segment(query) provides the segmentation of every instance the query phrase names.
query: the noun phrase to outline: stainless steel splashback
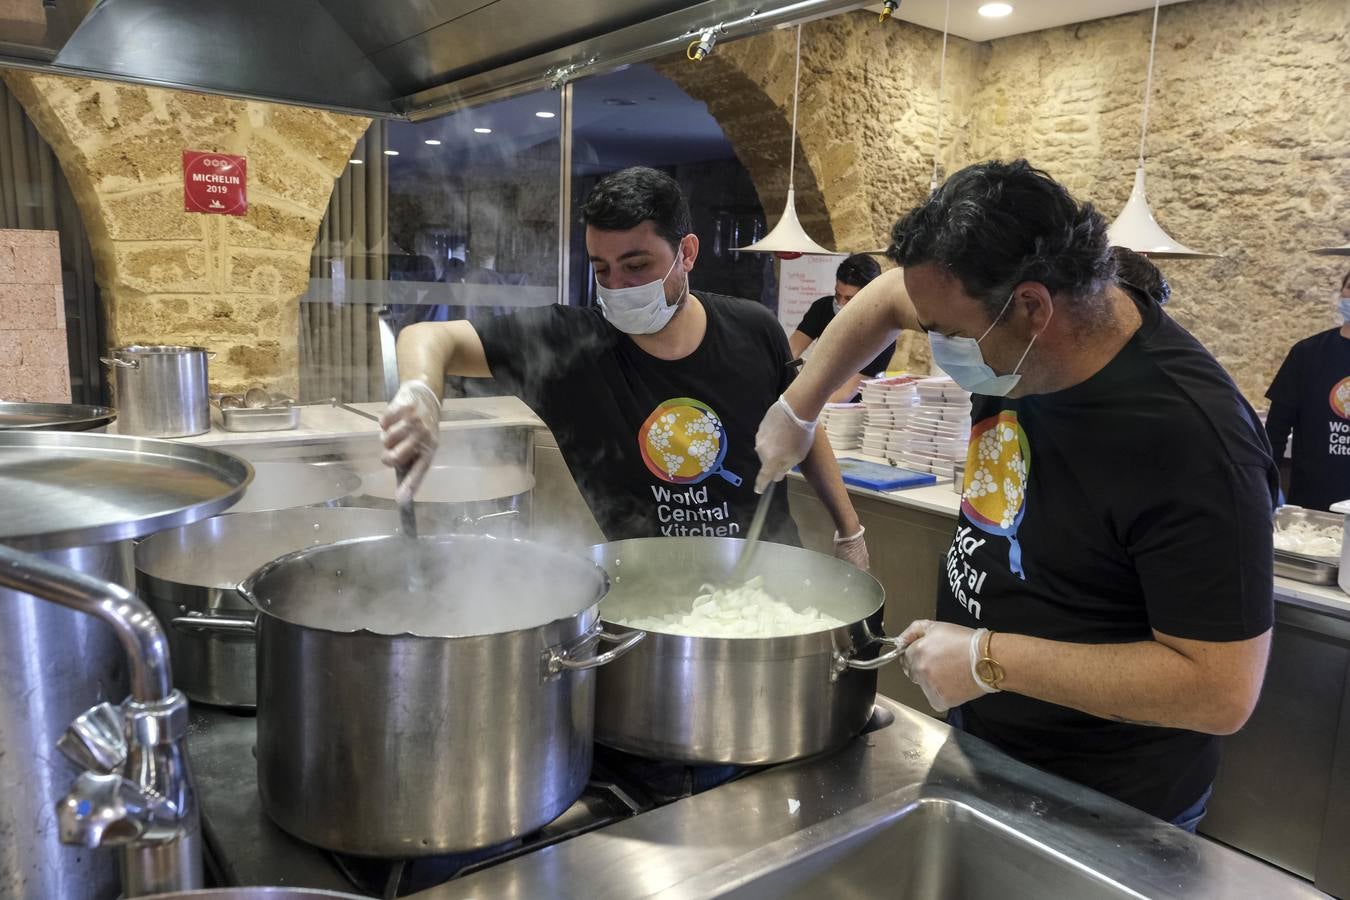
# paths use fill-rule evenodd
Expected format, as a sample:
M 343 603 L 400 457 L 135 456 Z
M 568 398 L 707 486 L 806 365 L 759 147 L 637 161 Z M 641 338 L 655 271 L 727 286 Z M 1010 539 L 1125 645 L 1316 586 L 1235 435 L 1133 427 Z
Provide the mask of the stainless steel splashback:
M 722 40 L 863 6 L 858 0 L 575 0 L 550 3 L 504 0 L 235 0 L 227 4 L 175 0 L 62 0 L 48 8 L 39 0 L 18 0 L 15 13 L 0 13 L 0 64 L 416 120 L 437 115 L 468 103 L 564 81 L 680 50 L 709 28 Z

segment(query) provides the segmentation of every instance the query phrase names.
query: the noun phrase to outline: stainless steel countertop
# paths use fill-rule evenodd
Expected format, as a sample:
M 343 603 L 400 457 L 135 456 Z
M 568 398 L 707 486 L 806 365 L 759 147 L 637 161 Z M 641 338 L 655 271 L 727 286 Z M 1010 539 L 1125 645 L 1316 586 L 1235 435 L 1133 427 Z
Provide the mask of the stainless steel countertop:
M 1035 845 L 1042 856 L 1069 873 L 1091 870 L 1116 896 L 1262 898 L 1325 897 L 1303 881 L 1202 838 L 1192 836 L 1100 794 L 1016 762 L 988 744 L 880 696 L 877 703 L 895 716 L 893 723 L 859 739 L 837 753 L 771 769 L 414 895 L 421 900 L 464 898 L 696 898 L 736 891 L 738 896 L 774 896 L 781 888 L 759 889 L 759 878 L 786 865 L 814 861 L 815 875 L 849 878 L 834 868 L 837 850 L 915 810 L 937 808 L 937 818 L 951 821 L 954 811 Z M 251 719 L 196 718 L 190 743 L 199 778 L 204 817 L 209 826 L 222 805 L 234 805 L 232 841 L 247 847 L 246 866 L 229 874 L 247 884 L 276 883 L 333 888 L 315 852 L 282 834 L 260 813 L 252 776 Z M 1037 896 L 1078 896 L 1046 883 Z M 922 819 L 925 828 L 942 824 L 938 820 Z

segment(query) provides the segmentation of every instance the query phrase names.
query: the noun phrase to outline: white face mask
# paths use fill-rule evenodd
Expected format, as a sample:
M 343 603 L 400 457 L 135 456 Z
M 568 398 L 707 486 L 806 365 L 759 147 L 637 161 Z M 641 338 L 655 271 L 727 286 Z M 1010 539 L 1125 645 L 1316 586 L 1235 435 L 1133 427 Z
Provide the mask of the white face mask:
M 1342 296 L 1338 290 L 1334 295 L 1337 302 L 1338 306 L 1343 322 L 1350 324 L 1350 297 Z
M 626 334 L 651 334 L 662 330 L 673 316 L 678 306 L 667 304 L 663 285 L 680 259 L 678 252 L 667 273 L 659 280 L 628 288 L 610 289 L 601 285 L 597 276 L 596 285 L 598 302 L 607 321 Z
M 985 362 L 979 345 L 996 326 L 1013 299 L 1012 294 L 985 333 L 978 339 L 966 337 L 951 337 L 931 330 L 928 334 L 934 362 L 963 389 L 972 393 L 990 396 L 1007 396 L 1020 381 L 1022 375 L 1018 372 L 1039 335 L 1034 336 L 1011 374 L 1000 376 Z

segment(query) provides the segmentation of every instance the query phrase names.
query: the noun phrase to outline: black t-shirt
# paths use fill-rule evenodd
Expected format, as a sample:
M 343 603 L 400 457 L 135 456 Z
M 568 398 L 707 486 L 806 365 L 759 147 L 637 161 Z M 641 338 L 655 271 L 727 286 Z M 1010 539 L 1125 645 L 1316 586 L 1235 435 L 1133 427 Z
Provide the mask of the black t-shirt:
M 818 340 L 835 316 L 832 296 L 825 296 L 812 303 L 796 329 L 814 340 Z M 876 357 L 860 369 L 860 373 L 869 376 L 875 376 L 885 371 L 895 351 L 895 345 L 893 341 Z
M 1272 513 L 1278 482 L 1266 439 L 1255 414 L 1214 358 L 1154 303 L 1140 303 L 1143 325 L 1114 359 L 1087 381 L 1063 391 L 1015 400 L 976 396 L 961 512 L 938 591 L 939 620 L 1059 641 L 1094 644 L 1151 640 L 1152 630 L 1187 639 L 1233 642 L 1263 634 L 1273 622 Z M 1218 762 L 1218 738 L 1183 730 L 1120 723 L 1012 693 L 995 693 L 962 706 L 963 727 L 1024 761 L 1094 788 L 1169 821 L 1194 803 L 1214 778 Z
M 1266 427 L 1276 458 L 1282 458 L 1291 430 L 1294 438 L 1288 502 L 1304 507 L 1325 510 L 1334 503 L 1350 498 L 1350 339 L 1343 338 L 1338 329 L 1331 329 L 1298 342 L 1289 352 L 1265 396 L 1273 402 L 1267 417 Z
M 599 308 L 552 306 L 523 310 L 481 323 L 478 328 L 492 375 L 531 407 L 553 431 L 567 466 L 603 531 L 609 540 L 656 536 L 744 537 L 758 500 L 753 489 L 759 463 L 753 444 L 761 418 L 790 382 L 790 353 L 782 327 L 766 308 L 750 301 L 695 291 L 707 314 L 707 331 L 698 349 L 683 359 L 668 362 L 649 355 L 605 320 Z M 768 539 L 796 545 L 800 541 L 789 513 L 785 490 L 775 491 L 764 533 Z

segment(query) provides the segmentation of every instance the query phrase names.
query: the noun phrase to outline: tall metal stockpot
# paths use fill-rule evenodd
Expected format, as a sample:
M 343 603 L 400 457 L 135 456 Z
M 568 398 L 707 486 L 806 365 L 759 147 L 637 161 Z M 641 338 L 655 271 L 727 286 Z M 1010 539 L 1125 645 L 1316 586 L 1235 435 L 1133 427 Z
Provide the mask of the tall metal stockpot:
M 396 533 L 398 516 L 382 510 L 334 508 L 298 508 L 260 512 L 232 513 L 154 535 L 136 545 L 135 556 L 138 583 L 143 599 L 150 605 L 166 631 L 174 664 L 175 685 L 194 701 L 224 706 L 254 707 L 256 698 L 255 680 L 256 670 L 255 639 L 251 631 L 210 632 L 178 622 L 184 617 L 251 616 L 253 607 L 238 591 L 239 583 L 264 564 L 291 552 L 353 538 Z
M 753 567 L 770 595 L 799 609 L 811 606 L 847 624 L 827 630 L 774 638 L 691 637 L 647 628 L 647 639 L 630 654 L 600 672 L 597 689 L 596 738 L 600 743 L 647 757 L 696 763 L 770 764 L 837 749 L 859 733 L 871 715 L 876 692 L 876 669 L 900 656 L 900 650 L 882 634 L 883 589 L 874 577 L 840 560 L 801 548 L 765 543 L 757 548 Z M 592 559 L 609 573 L 612 585 L 600 612 L 608 630 L 624 633 L 623 620 L 690 610 L 703 583 L 720 583 L 729 576 L 746 543 L 736 538 L 636 538 L 592 547 Z
M 125 435 L 167 438 L 190 436 L 210 430 L 207 365 L 211 354 L 203 347 L 167 345 L 132 345 L 114 349 L 111 356 L 100 361 L 112 368 L 118 432 Z
M 455 534 L 409 539 L 400 535 L 353 540 L 291 554 L 262 567 L 239 590 L 258 609 L 258 773 L 262 806 L 280 827 L 311 844 L 354 855 L 395 857 L 443 854 L 494 845 L 537 829 L 561 814 L 581 794 L 591 767 L 595 683 L 589 670 L 619 658 L 645 636 L 633 632 L 603 654 L 597 608 L 608 584 L 603 572 L 585 560 L 527 542 Z

